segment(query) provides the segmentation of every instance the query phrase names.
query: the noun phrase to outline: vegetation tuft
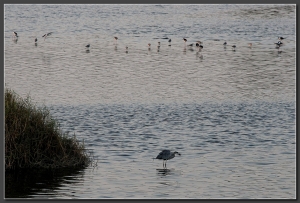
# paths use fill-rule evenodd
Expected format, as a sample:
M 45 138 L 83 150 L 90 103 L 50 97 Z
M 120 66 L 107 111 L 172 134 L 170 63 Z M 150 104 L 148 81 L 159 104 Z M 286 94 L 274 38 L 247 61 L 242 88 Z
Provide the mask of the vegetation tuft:
M 71 137 L 64 133 L 60 130 L 58 122 L 51 117 L 50 112 L 46 107 L 36 107 L 31 101 L 29 96 L 25 99 L 22 98 L 13 91 L 9 89 L 5 89 L 5 170 L 14 170 L 24 168 L 38 168 L 51 169 L 69 167 L 87 166 L 91 161 L 85 150 L 84 143 L 79 143 L 75 136 Z

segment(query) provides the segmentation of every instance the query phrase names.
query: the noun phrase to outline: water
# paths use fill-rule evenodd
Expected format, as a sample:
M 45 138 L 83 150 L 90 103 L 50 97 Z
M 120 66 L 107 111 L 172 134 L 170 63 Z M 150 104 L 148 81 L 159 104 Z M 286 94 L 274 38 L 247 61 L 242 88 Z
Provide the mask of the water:
M 59 120 L 62 130 L 84 141 L 88 149 L 92 149 L 98 165 L 74 172 L 67 172 L 50 179 L 36 178 L 34 183 L 23 180 L 26 190 L 21 188 L 6 191 L 6 197 L 37 198 L 192 198 L 202 199 L 223 198 L 295 198 L 295 154 L 295 61 L 296 57 L 295 34 L 295 5 L 5 5 L 5 84 L 22 96 L 30 95 L 38 105 L 46 104 L 55 118 Z M 164 149 L 176 150 L 182 155 L 167 162 L 167 170 L 163 170 L 161 161 L 151 159 Z M 204 48 L 201 52 L 196 47 L 190 48 L 185 46 L 182 37 L 188 38 L 187 44 L 202 40 Z M 279 50 L 274 48 L 279 36 L 287 37 Z M 13 30 L 20 36 L 17 41 L 11 39 Z M 46 40 L 42 39 L 42 34 L 53 32 Z M 238 47 L 234 52 L 230 46 L 234 44 Z M 161 48 L 157 49 L 157 41 L 161 41 Z M 38 42 L 36 47 L 33 41 L 37 36 Z M 222 46 L 225 40 L 228 44 L 226 49 Z M 92 44 L 88 51 L 85 47 L 88 43 Z M 167 38 L 173 39 L 170 47 Z M 247 46 L 249 42 L 253 43 L 252 49 Z M 120 39 L 115 43 L 114 35 Z M 151 42 L 151 50 L 146 46 Z

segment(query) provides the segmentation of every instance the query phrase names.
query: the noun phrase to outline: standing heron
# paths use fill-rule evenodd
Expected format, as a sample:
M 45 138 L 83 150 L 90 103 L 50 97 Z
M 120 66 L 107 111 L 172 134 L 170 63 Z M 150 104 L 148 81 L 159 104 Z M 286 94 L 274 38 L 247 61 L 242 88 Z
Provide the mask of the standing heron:
M 162 151 L 161 151 L 157 157 L 154 159 L 162 159 L 163 161 L 163 167 L 166 168 L 166 164 L 167 160 L 173 159 L 175 156 L 175 154 L 178 154 L 180 156 L 182 155 L 176 151 L 172 152 L 169 150 L 164 150 Z

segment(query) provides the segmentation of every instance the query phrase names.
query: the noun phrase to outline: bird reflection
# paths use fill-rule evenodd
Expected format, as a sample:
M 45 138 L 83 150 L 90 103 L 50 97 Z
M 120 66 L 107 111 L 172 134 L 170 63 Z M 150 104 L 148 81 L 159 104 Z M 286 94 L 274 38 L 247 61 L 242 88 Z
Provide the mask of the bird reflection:
M 171 172 L 171 170 L 169 169 L 163 168 L 165 169 L 155 169 L 157 170 L 157 174 L 163 176 L 169 175 Z
M 279 57 L 282 52 L 281 50 L 278 50 L 278 55 Z
M 196 54 L 196 58 L 204 59 L 203 58 L 203 56 L 200 52 L 199 54 L 199 50 Z

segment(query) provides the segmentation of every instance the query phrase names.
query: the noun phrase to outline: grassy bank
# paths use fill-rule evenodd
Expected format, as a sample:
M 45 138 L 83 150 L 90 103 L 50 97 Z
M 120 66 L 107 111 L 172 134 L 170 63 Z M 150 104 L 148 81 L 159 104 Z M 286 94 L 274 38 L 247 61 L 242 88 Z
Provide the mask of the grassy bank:
M 23 168 L 58 168 L 69 167 L 88 166 L 90 159 L 85 150 L 84 143 L 77 142 L 75 135 L 71 138 L 60 130 L 58 122 L 51 117 L 49 110 L 45 107 L 38 107 L 32 103 L 29 96 L 24 99 L 11 90 L 9 89 L 5 89 L 5 170 L 13 170 Z

